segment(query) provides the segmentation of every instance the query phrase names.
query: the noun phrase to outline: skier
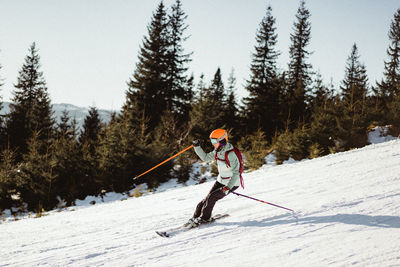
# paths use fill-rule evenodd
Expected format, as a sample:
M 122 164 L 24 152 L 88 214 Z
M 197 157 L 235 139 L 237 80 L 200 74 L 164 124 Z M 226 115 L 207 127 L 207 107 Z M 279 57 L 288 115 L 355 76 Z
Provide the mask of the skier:
M 210 139 L 215 149 L 214 151 L 207 153 L 201 148 L 199 139 L 192 142 L 195 151 L 202 161 L 209 162 L 216 160 L 217 162 L 218 170 L 219 174 L 216 181 L 205 198 L 198 203 L 192 218 L 189 219 L 187 225 L 191 227 L 195 227 L 199 225 L 210 221 L 213 208 L 216 202 L 217 201 L 225 197 L 230 192 L 235 191 L 239 186 L 241 182 L 241 175 L 240 171 L 241 165 L 241 156 L 239 160 L 237 154 L 232 150 L 234 149 L 233 145 L 228 142 L 228 135 L 225 129 L 216 129 L 210 133 Z

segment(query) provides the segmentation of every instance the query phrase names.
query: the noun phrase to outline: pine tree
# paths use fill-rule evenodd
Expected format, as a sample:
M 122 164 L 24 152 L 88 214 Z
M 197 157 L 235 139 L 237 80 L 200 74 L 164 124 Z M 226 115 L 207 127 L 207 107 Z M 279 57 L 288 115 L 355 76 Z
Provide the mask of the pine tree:
M 216 73 L 215 71 L 214 77 L 211 82 L 211 85 L 210 85 L 208 97 L 216 103 L 222 103 L 224 99 L 225 95 L 225 87 L 222 78 L 222 73 L 220 68 L 218 67 Z
M 82 188 L 81 193 L 83 196 L 88 195 L 100 195 L 102 188 L 101 175 L 101 171 L 99 168 L 99 162 L 101 155 L 99 154 L 100 148 L 100 138 L 104 133 L 103 126 L 101 132 L 98 136 L 96 141 L 92 140 L 85 141 L 82 143 L 78 143 L 78 148 L 80 153 L 79 156 L 81 159 L 81 163 L 83 175 L 82 179 L 80 181 L 80 185 Z
M 130 126 L 128 120 L 116 120 L 107 125 L 104 131 L 100 138 L 100 146 L 98 147 L 99 161 L 99 168 L 101 188 L 107 191 L 118 192 L 125 192 L 131 189 L 133 185 L 133 177 L 149 169 L 165 159 L 165 153 L 160 146 L 157 135 L 151 143 L 149 141 L 149 135 L 141 136 L 138 130 L 133 130 Z M 140 183 L 146 183 L 151 187 L 157 185 L 162 181 L 165 181 L 166 174 L 171 167 L 167 164 L 155 169 L 150 175 L 144 176 L 140 178 Z
M 280 91 L 279 85 L 277 81 L 278 77 L 276 63 L 277 58 L 279 54 L 276 50 L 277 37 L 275 23 L 275 19 L 272 15 L 272 8 L 268 6 L 266 15 L 262 21 L 256 35 L 256 41 L 255 52 L 252 56 L 251 70 L 251 76 L 247 84 L 246 88 L 249 92 L 249 96 L 243 100 L 245 105 L 246 119 L 250 132 L 260 129 L 266 133 L 270 137 L 278 125 L 280 101 L 279 99 Z
M 166 101 L 168 106 L 173 112 L 179 116 L 181 122 L 187 122 L 188 117 L 191 105 L 192 93 L 191 79 L 186 74 L 188 69 L 187 64 L 191 62 L 190 57 L 192 53 L 185 54 L 182 43 L 188 39 L 184 34 L 188 27 L 185 23 L 187 16 L 182 9 L 182 4 L 180 0 L 176 0 L 175 4 L 171 6 L 172 11 L 169 17 L 168 27 L 169 35 L 169 48 L 167 53 L 168 59 L 167 82 L 169 87 L 168 91 L 172 95 L 167 95 Z
M 94 186 L 93 184 L 85 183 L 88 178 L 84 170 L 87 165 L 87 163 L 83 157 L 80 147 L 77 141 L 76 121 L 68 116 L 68 112 L 64 111 L 61 122 L 58 126 L 57 133 L 58 131 L 57 137 L 53 143 L 51 153 L 55 165 L 52 172 L 57 176 L 53 184 L 53 190 L 57 192 L 57 196 L 68 205 L 72 205 L 77 198 L 82 199 L 91 193 L 94 193 L 87 189 Z
M 274 138 L 273 145 L 275 152 L 276 159 L 276 163 L 279 164 L 283 163 L 283 161 L 287 160 L 291 157 L 296 160 L 300 160 L 306 158 L 309 154 L 309 149 L 312 144 L 311 141 L 310 130 L 307 124 L 303 123 L 299 123 L 296 128 L 292 131 L 287 129 L 279 135 Z
M 237 141 L 237 137 L 236 139 L 235 136 L 239 136 L 241 134 L 239 130 L 240 125 L 239 110 L 237 102 L 235 93 L 236 89 L 236 80 L 234 72 L 233 68 L 228 78 L 228 82 L 226 92 L 226 98 L 224 106 L 226 107 L 225 112 L 224 110 L 225 115 L 224 122 L 226 126 L 226 128 L 232 130 L 235 134 L 234 136 L 230 135 L 230 139 L 234 141 Z
M 196 93 L 190 114 L 190 122 L 188 127 L 192 129 L 191 133 L 192 139 L 202 139 L 206 136 L 210 129 L 209 125 L 209 121 L 207 117 L 207 113 L 210 108 L 212 108 L 206 96 L 208 95 L 208 89 L 205 82 L 204 74 L 201 74 L 198 84 L 197 83 Z
M 373 97 L 375 101 L 375 112 L 379 114 L 377 120 L 381 119 L 385 123 L 395 123 L 399 117 L 398 113 L 400 104 L 397 103 L 400 97 L 400 9 L 398 9 L 394 15 L 388 35 L 390 43 L 388 50 L 387 48 L 388 61 L 385 61 L 384 74 L 383 80 L 379 83 L 377 83 L 377 87 L 373 89 L 375 96 Z
M 185 124 L 181 125 L 178 115 L 167 110 L 161 118 L 160 123 L 154 132 L 154 141 L 149 144 L 149 148 L 154 152 L 161 155 L 165 155 L 166 158 L 170 156 L 175 151 L 177 152 L 182 150 L 189 146 L 188 136 L 191 129 Z M 190 161 L 190 157 L 194 158 L 192 153 L 184 153 L 167 164 L 165 167 L 170 168 L 172 170 L 165 172 L 171 175 L 164 175 L 165 178 L 173 177 L 178 179 L 179 182 L 186 182 L 190 177 L 190 173 L 192 165 Z
M 3 85 L 4 85 L 3 80 L 0 75 L 0 90 Z M 3 108 L 2 97 L 1 95 L 0 98 L 0 110 Z M 0 71 L 2 69 L 2 65 L 0 63 Z
M 296 20 L 294 24 L 294 33 L 290 35 L 291 44 L 289 52 L 290 58 L 288 76 L 287 103 L 289 106 L 288 117 L 294 122 L 307 120 L 309 116 L 309 110 L 307 109 L 311 78 L 311 64 L 307 62 L 310 52 L 306 50 L 311 38 L 311 24 L 309 20 L 310 16 L 310 12 L 305 6 L 305 1 L 302 0 L 296 14 Z
M 252 133 L 241 138 L 238 145 L 241 151 L 243 151 L 244 156 L 245 160 L 245 164 L 246 168 L 253 170 L 260 168 L 265 162 L 265 158 L 269 150 L 268 143 L 266 139 L 265 133 L 259 129 Z
M 208 103 L 209 108 L 207 112 L 207 122 L 209 126 L 209 132 L 214 129 L 218 128 L 222 128 L 226 126 L 226 122 L 224 121 L 226 108 L 224 100 L 226 99 L 225 87 L 222 78 L 221 68 L 217 68 L 217 71 L 216 71 L 209 87 L 205 95 L 206 102 Z
M 24 182 L 19 175 L 17 166 L 16 161 L 16 157 L 15 152 L 11 151 L 10 149 L 6 148 L 1 152 L 0 157 L 0 212 L 5 209 L 9 209 L 13 206 L 18 208 L 22 203 L 20 198 L 20 192 L 19 190 L 24 183 Z
M 20 166 L 20 170 L 19 174 L 25 184 L 21 188 L 21 197 L 28 205 L 28 210 L 33 210 L 39 213 L 42 212 L 42 209 L 47 210 L 54 208 L 57 203 L 57 198 L 58 193 L 55 188 L 54 184 L 57 178 L 57 174 L 54 172 L 54 168 L 57 164 L 53 157 L 52 149 L 53 144 L 49 144 L 45 141 L 41 140 L 39 132 L 34 131 L 31 138 L 27 141 L 27 152 L 23 156 L 23 161 Z
M 368 84 L 367 86 L 368 79 L 365 66 L 359 61 L 359 57 L 357 45 L 355 43 L 352 48 L 351 53 L 346 62 L 345 78 L 342 82 L 341 91 L 342 89 L 342 101 L 340 110 L 343 112 L 338 118 L 338 125 L 342 140 L 345 140 L 345 148 L 360 147 L 366 144 L 366 130 L 367 116 L 368 112 L 366 102 L 366 98 L 368 91 Z
M 367 94 L 367 84 L 368 78 L 366 74 L 366 68 L 359 60 L 360 57 L 358 52 L 358 48 L 356 44 L 353 44 L 352 50 L 350 55 L 347 60 L 346 64 L 345 77 L 343 81 L 341 87 L 343 100 L 350 110 L 350 111 L 365 112 L 365 98 Z
M 336 95 L 334 93 L 333 84 L 329 87 L 324 85 L 321 76 L 318 74 L 313 86 L 314 90 L 314 96 L 312 100 L 312 111 L 310 129 L 310 135 L 314 144 L 314 148 L 310 156 L 312 157 L 329 154 L 330 148 L 334 146 L 334 139 L 336 139 L 337 127 L 336 128 L 337 106 L 337 102 L 339 102 Z
M 73 130 L 72 126 L 69 122 L 71 118 L 70 119 L 69 112 L 66 110 L 64 110 L 60 118 L 60 123 L 57 124 L 57 137 L 64 136 L 68 137 L 69 138 L 73 138 L 76 134 Z
M 103 134 L 103 126 L 101 122 L 97 108 L 91 106 L 89 113 L 86 117 L 84 121 L 83 129 L 81 131 L 79 139 L 80 156 L 82 159 L 82 164 L 84 176 L 81 180 L 82 190 L 85 194 L 91 195 L 95 195 L 99 194 L 101 190 L 101 186 L 98 177 L 100 172 L 99 169 L 99 157 L 98 150 L 100 146 L 100 135 Z
M 6 141 L 5 123 L 4 115 L 0 115 L 0 152 L 2 148 L 4 148 L 7 142 Z M 0 112 L 3 108 L 3 104 L 2 100 L 3 98 L 1 94 L 0 97 Z M 0 75 L 0 93 L 1 91 L 1 87 L 4 85 L 3 80 Z M 2 67 L 2 66 L 0 63 L 0 71 Z
M 89 112 L 89 114 L 85 117 L 83 127 L 79 139 L 79 143 L 82 145 L 86 144 L 90 147 L 90 151 L 94 154 L 96 144 L 98 140 L 99 134 L 100 134 L 102 129 L 102 125 L 98 111 L 96 107 L 90 107 Z
M 378 84 L 381 90 L 382 96 L 389 97 L 388 102 L 396 95 L 400 95 L 400 10 L 399 8 L 395 14 L 394 13 L 394 18 L 391 23 L 389 34 L 388 33 L 390 43 L 387 53 L 389 60 L 385 61 L 384 78 L 380 85 Z
M 212 130 L 219 128 L 226 128 L 228 125 L 225 120 L 228 116 L 233 116 L 228 113 L 227 103 L 226 101 L 227 97 L 224 84 L 222 80 L 222 76 L 220 68 L 218 68 L 209 86 L 206 85 L 204 79 L 204 75 L 200 75 L 200 80 L 197 87 L 197 93 L 190 116 L 189 128 L 191 128 L 191 138 L 196 139 L 203 139 L 208 137 Z M 209 142 L 205 143 L 209 145 Z M 212 147 L 210 143 L 210 148 Z
M 30 47 L 28 56 L 25 58 L 25 62 L 19 72 L 19 76 L 15 88 L 14 95 L 8 116 L 7 125 L 7 131 L 11 149 L 18 149 L 20 155 L 27 151 L 27 141 L 31 138 L 34 131 L 38 133 L 39 140 L 43 141 L 52 136 L 54 121 L 52 114 L 49 96 L 48 96 L 46 84 L 43 74 L 40 70 L 40 58 L 34 42 Z
M 144 37 L 140 52 L 138 57 L 139 61 L 136 66 L 133 76 L 128 83 L 128 89 L 126 93 L 126 101 L 123 107 L 123 113 L 130 114 L 131 123 L 134 127 L 138 127 L 138 124 L 142 116 L 149 118 L 149 131 L 153 130 L 158 123 L 161 115 L 167 109 L 167 103 L 166 99 L 171 95 L 167 78 L 168 76 L 168 64 L 169 60 L 168 55 L 169 51 L 168 26 L 168 19 L 163 2 L 161 1 L 157 9 L 153 15 L 151 22 L 148 26 L 148 36 Z

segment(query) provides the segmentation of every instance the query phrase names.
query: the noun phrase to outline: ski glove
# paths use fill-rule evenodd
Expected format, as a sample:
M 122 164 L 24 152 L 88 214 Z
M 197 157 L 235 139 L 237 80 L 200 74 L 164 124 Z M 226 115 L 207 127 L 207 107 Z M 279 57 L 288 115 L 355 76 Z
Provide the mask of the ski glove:
M 197 140 L 192 141 L 193 146 L 196 147 L 200 146 L 200 140 L 197 139 Z
M 226 195 L 230 192 L 230 188 L 227 186 L 225 186 L 221 188 L 221 191 L 226 194 L 224 195 Z

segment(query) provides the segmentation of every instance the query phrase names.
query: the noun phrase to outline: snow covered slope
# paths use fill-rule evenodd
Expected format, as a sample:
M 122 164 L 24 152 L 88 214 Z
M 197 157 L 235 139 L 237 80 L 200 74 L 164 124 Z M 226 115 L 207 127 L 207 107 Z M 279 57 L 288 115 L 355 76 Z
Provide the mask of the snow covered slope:
M 204 227 L 188 231 L 167 239 L 157 236 L 154 231 L 167 229 L 185 222 L 191 215 L 196 204 L 208 191 L 212 183 L 183 187 L 124 201 L 117 201 L 49 215 L 38 219 L 28 219 L 0 224 L 0 266 L 34 266 L 38 265 L 61 266 L 139 266 L 143 265 L 158 266 L 337 266 L 400 266 L 400 140 L 394 140 L 360 149 L 296 163 L 277 166 L 265 166 L 259 170 L 245 175 L 246 188 L 238 192 L 291 208 L 297 211 L 297 218 L 284 210 L 234 195 L 230 195 L 216 204 L 214 213 L 228 212 L 231 216 Z

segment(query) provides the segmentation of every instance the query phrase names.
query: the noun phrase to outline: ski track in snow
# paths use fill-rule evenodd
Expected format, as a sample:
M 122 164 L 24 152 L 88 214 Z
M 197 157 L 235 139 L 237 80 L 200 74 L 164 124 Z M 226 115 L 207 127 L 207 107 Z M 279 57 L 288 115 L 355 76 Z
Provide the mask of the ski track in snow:
M 258 170 L 244 175 L 246 189 L 238 192 L 293 209 L 295 214 L 269 205 L 233 195 L 228 196 L 216 204 L 214 213 L 228 213 L 232 215 L 207 226 L 180 233 L 170 238 L 161 238 L 154 232 L 180 225 L 190 218 L 196 205 L 206 194 L 213 182 L 173 189 L 123 201 L 116 201 L 78 209 L 74 211 L 52 212 L 45 217 L 0 223 L 0 266 L 144 266 L 268 266 L 400 266 L 400 139 L 359 149 L 291 164 L 275 166 L 266 165 Z

